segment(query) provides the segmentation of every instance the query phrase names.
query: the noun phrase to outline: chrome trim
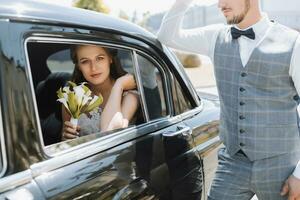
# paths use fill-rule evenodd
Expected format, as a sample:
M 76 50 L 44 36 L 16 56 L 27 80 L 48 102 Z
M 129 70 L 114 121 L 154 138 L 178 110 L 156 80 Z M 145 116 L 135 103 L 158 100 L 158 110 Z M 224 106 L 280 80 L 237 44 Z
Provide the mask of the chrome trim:
M 27 77 L 29 81 L 30 85 L 31 92 L 32 94 L 31 96 L 33 101 L 33 105 L 35 113 L 35 120 L 36 120 L 39 137 L 42 147 L 45 147 L 42 134 L 41 125 L 39 117 L 37 104 L 36 99 L 35 91 L 33 85 L 33 81 L 30 64 L 29 62 L 29 58 L 28 53 L 27 44 L 30 39 L 31 38 L 26 38 L 24 42 L 25 58 L 26 62 L 25 60 L 27 66 L 25 66 L 25 72 L 27 73 Z
M 179 115 L 182 119 L 185 119 L 189 117 L 199 113 L 203 111 L 204 107 L 204 102 L 202 101 L 200 101 L 200 105 L 199 106 L 194 108 L 191 110 L 184 112 Z
M 173 90 L 173 86 L 175 91 L 176 90 L 175 87 L 176 87 L 175 84 L 175 78 L 177 77 L 174 77 L 174 74 L 170 73 L 169 72 L 170 76 L 171 83 L 170 86 L 170 93 L 172 94 L 171 96 L 173 97 L 173 95 L 178 95 L 176 94 L 174 94 Z M 176 114 L 175 107 L 175 103 L 173 98 L 170 99 L 172 99 L 170 102 L 171 106 L 172 104 L 171 109 L 170 111 L 174 117 Z
M 142 51 L 134 48 L 122 45 L 113 44 L 106 42 L 97 42 L 85 40 L 68 39 L 62 38 L 41 37 L 39 36 L 31 36 L 26 38 L 24 43 L 25 49 L 26 62 L 27 66 L 25 68 L 32 92 L 33 103 L 35 113 L 35 117 L 39 134 L 40 139 L 43 149 L 45 149 L 44 141 L 43 140 L 41 126 L 40 121 L 38 115 L 38 111 L 34 88 L 33 89 L 33 84 L 31 70 L 30 66 L 27 46 L 28 42 L 40 42 L 49 43 L 72 44 L 80 44 L 84 43 L 89 44 L 98 44 L 112 48 L 113 47 L 123 49 L 127 49 L 136 52 L 138 52 L 147 57 L 157 64 L 157 67 L 160 68 L 163 73 L 163 78 L 168 84 L 168 80 L 165 75 L 164 70 L 158 62 L 150 56 Z M 51 155 L 47 154 L 46 150 L 42 151 L 49 157 L 52 157 L 73 151 L 82 147 L 86 146 L 91 145 L 96 142 L 97 143 L 101 143 L 104 138 L 103 137 L 80 144 L 76 147 L 72 147 L 69 149 L 61 151 L 59 154 Z M 170 109 L 170 99 L 170 95 L 166 87 L 166 84 L 163 84 L 165 90 L 166 106 L 169 106 L 168 109 Z M 173 117 L 170 120 L 170 115 L 168 115 L 159 119 L 161 121 L 158 123 L 162 123 L 165 121 L 169 121 L 178 120 L 178 117 Z M 152 126 L 151 120 L 145 124 L 141 125 L 147 127 L 147 125 Z M 124 130 L 129 132 L 131 128 Z M 123 131 L 116 133 L 119 134 L 123 132 Z M 74 156 L 71 160 L 74 161 Z M 108 148 L 107 145 L 103 147 Z M 157 122 L 157 119 L 153 120 Z M 128 136 L 127 140 L 130 138 Z M 112 136 L 115 136 L 113 133 Z M 115 137 L 113 138 L 115 141 Z M 90 153 L 87 155 L 91 155 Z M 79 156 L 77 155 L 75 158 Z M 81 154 L 84 155 L 86 154 Z M 81 157 L 82 158 L 85 156 Z
M 202 156 L 206 153 L 211 149 L 212 149 L 217 145 L 223 144 L 222 143 L 219 137 L 220 136 L 215 136 L 217 137 L 212 138 L 205 142 L 201 144 L 197 145 L 197 147 L 196 148 L 199 153 L 200 156 Z
M 30 170 L 28 168 L 28 170 L 21 172 L 5 177 L 1 178 L 0 183 L 0 193 L 2 193 L 9 190 L 13 189 L 26 184 L 26 183 L 30 183 L 32 180 L 32 175 Z
M 2 165 L 2 169 L 0 173 L 0 177 L 2 177 L 5 173 L 7 169 L 7 164 L 8 166 L 7 159 L 6 150 L 5 141 L 3 125 L 2 111 L 1 104 L 0 105 L 0 141 L 1 149 Z M 1 185 L 0 187 L 1 189 Z
M 141 79 L 140 68 L 138 63 L 136 51 L 132 51 L 133 60 L 135 68 L 134 66 L 134 68 L 137 76 L 136 76 L 138 84 L 139 92 L 140 90 L 141 95 L 140 95 L 142 99 L 142 104 L 144 111 L 145 116 L 146 118 L 146 122 L 149 122 L 150 121 L 148 109 L 146 103 L 147 105 L 144 93 L 143 84 Z

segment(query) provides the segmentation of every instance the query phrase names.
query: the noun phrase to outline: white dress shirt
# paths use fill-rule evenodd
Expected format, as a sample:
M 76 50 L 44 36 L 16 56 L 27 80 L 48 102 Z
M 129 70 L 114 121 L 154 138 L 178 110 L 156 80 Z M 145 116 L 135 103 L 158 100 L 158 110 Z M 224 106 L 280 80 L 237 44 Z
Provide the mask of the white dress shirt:
M 160 41 L 170 47 L 186 51 L 209 56 L 212 61 L 214 60 L 214 50 L 218 34 L 221 29 L 229 25 L 217 24 L 191 29 L 181 29 L 181 27 L 185 13 L 193 0 L 177 0 L 170 10 L 164 18 L 157 36 Z M 253 28 L 255 35 L 255 39 L 253 40 L 243 36 L 239 37 L 238 41 L 240 48 L 240 56 L 244 67 L 245 67 L 253 51 L 263 40 L 266 36 L 268 32 L 273 25 L 266 14 L 264 13 L 260 21 L 248 28 Z M 289 74 L 293 81 L 299 96 L 300 93 L 300 57 L 296 55 L 300 55 L 300 37 L 298 37 L 292 55 Z M 300 179 L 300 160 L 293 174 L 293 175 Z

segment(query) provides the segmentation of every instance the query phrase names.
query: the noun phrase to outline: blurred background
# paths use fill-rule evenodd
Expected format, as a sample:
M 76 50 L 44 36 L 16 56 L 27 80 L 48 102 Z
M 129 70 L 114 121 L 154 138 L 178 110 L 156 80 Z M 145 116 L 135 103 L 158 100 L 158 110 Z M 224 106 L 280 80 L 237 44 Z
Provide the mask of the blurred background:
M 171 7 L 175 0 L 153 0 L 149 1 L 145 0 L 83 0 L 38 0 L 41 1 L 57 4 L 65 6 L 71 6 L 100 12 L 127 20 L 137 24 L 143 27 L 154 34 L 156 34 L 160 26 L 163 17 L 167 10 Z M 196 88 L 214 88 L 215 82 L 212 64 L 209 58 L 203 55 L 191 54 L 174 50 L 176 54 L 184 66 L 186 71 Z M 268 14 L 271 19 L 278 22 L 300 31 L 300 0 L 261 0 L 261 9 Z M 214 23 L 225 23 L 224 17 L 217 7 L 218 0 L 195 0 L 186 14 L 183 24 L 184 28 L 190 28 L 208 25 Z

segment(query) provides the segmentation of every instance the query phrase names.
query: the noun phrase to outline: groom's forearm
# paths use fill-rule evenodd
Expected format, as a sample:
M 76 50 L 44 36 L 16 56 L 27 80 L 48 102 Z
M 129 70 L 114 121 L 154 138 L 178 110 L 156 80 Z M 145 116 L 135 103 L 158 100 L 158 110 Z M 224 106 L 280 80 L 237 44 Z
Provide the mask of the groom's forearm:
M 216 40 L 218 33 L 224 26 L 223 24 L 217 24 L 201 27 L 190 29 L 183 29 L 182 26 L 184 16 L 189 6 L 193 0 L 177 0 L 170 10 L 165 16 L 157 36 L 160 41 L 161 42 L 170 47 L 184 51 L 190 52 L 198 54 L 206 55 L 213 59 L 214 48 Z M 202 20 L 197 18 L 191 20 Z
M 185 12 L 186 12 L 189 6 L 193 0 L 177 0 L 173 5 L 172 7 L 164 17 L 161 25 L 157 35 L 158 39 L 163 43 L 169 46 L 176 48 L 174 43 L 174 39 L 179 39 L 180 35 L 181 27 Z

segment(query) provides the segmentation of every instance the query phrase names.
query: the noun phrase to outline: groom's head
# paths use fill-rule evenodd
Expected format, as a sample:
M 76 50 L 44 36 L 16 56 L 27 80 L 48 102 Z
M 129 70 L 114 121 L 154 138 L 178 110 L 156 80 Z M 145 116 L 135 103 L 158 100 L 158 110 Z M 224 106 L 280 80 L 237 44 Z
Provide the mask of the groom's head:
M 237 24 L 241 23 L 245 18 L 253 17 L 250 15 L 257 13 L 258 10 L 259 12 L 259 0 L 219 0 L 218 7 L 220 8 L 224 15 L 228 24 Z

